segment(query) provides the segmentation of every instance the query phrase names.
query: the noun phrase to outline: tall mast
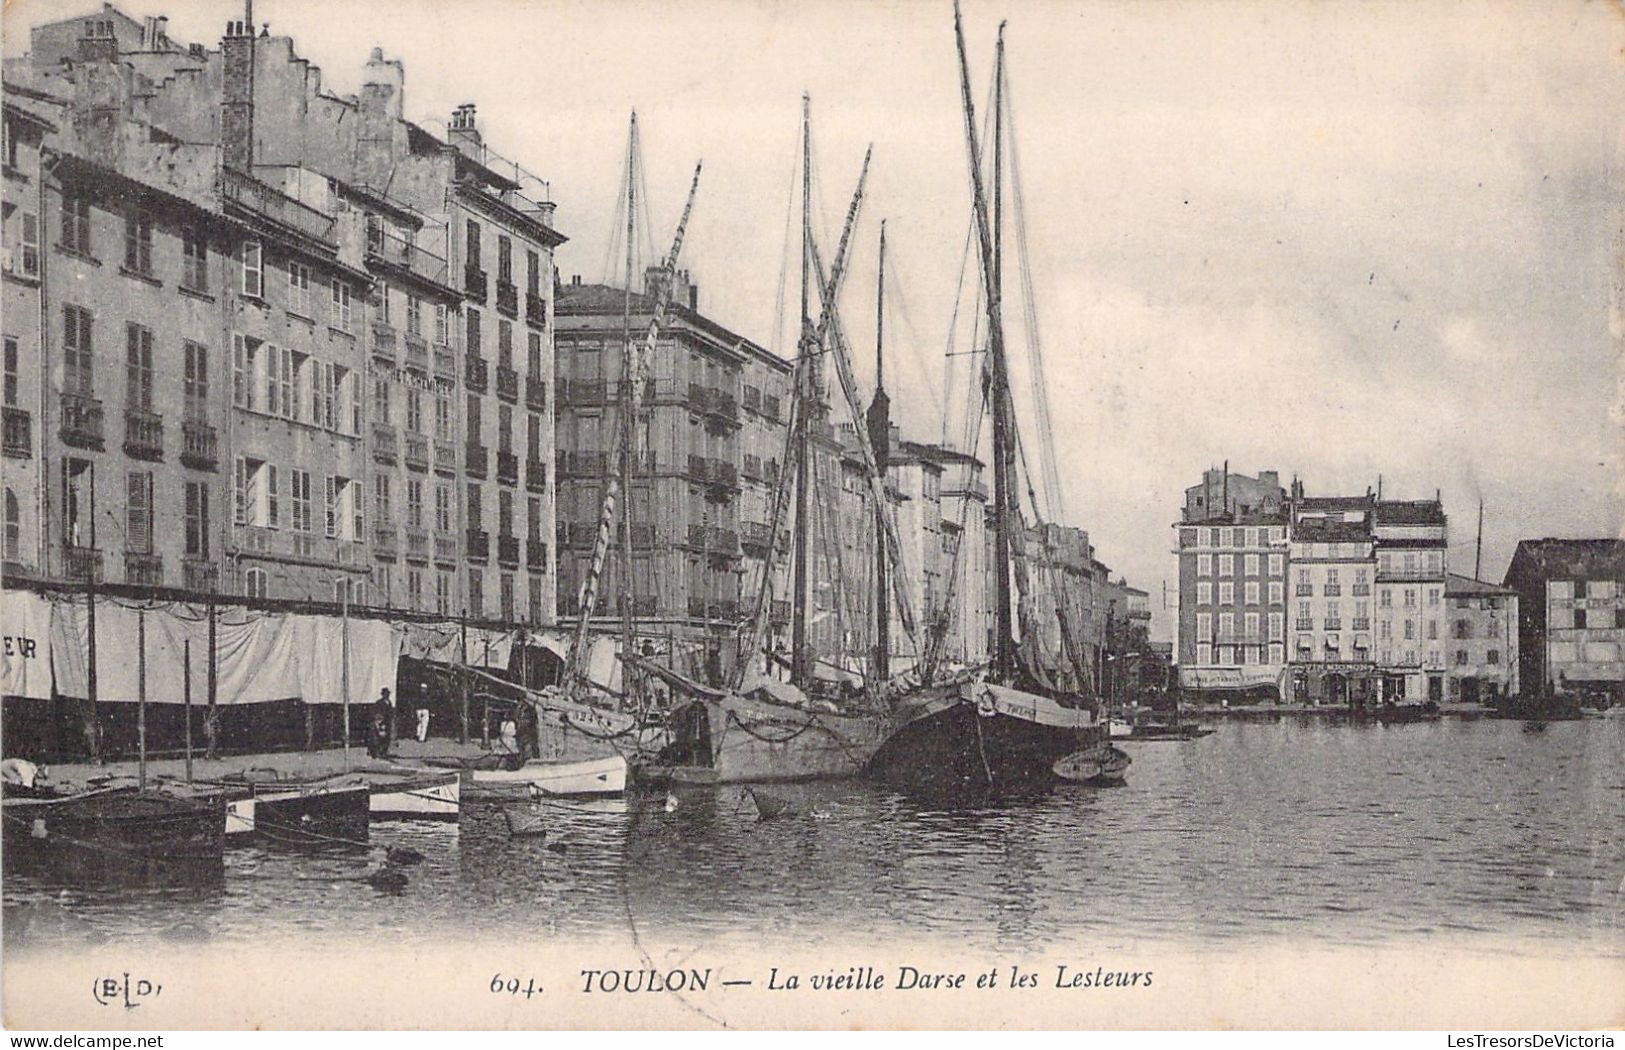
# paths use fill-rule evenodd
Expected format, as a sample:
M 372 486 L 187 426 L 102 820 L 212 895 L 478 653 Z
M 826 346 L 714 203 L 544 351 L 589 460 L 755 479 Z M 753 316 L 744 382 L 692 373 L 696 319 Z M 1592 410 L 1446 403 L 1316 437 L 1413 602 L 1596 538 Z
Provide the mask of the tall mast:
M 631 320 L 632 284 L 634 277 L 635 233 L 638 139 L 636 110 L 631 113 L 626 166 L 627 184 L 626 245 L 623 308 L 623 344 L 620 410 L 623 415 L 622 427 L 626 438 L 619 449 L 621 482 L 625 505 L 622 516 L 622 568 L 620 593 L 622 648 L 622 691 L 626 698 L 635 701 L 633 669 L 624 657 L 633 654 L 633 595 L 635 591 L 633 579 L 633 499 L 632 480 L 637 419 L 632 415 L 636 410 L 633 369 L 634 361 Z
M 885 497 L 889 452 L 889 399 L 884 387 L 884 356 L 883 352 L 885 261 L 885 219 L 880 222 L 879 249 L 879 273 L 877 281 L 876 376 L 876 391 L 868 413 L 869 440 L 874 452 L 881 496 L 875 506 L 875 575 L 876 643 L 872 673 L 877 681 L 884 681 L 889 675 L 889 635 L 890 607 L 888 598 L 886 512 Z
M 1004 35 L 1005 22 L 1001 21 L 998 30 L 995 54 L 993 116 L 992 215 L 994 282 L 1002 304 L 1003 170 L 1002 156 L 1003 144 Z
M 1475 547 L 1475 562 L 1474 581 L 1480 580 L 1483 530 L 1483 520 L 1484 502 L 1481 496 L 1479 503 L 1477 535 Z
M 811 241 L 811 210 L 810 95 L 803 95 L 802 268 L 801 273 L 800 346 L 796 372 L 797 394 L 802 410 L 798 415 L 795 531 L 794 536 L 794 602 L 792 632 L 792 680 L 804 687 L 811 679 L 807 645 L 809 586 L 807 558 L 807 536 L 809 529 L 809 433 L 806 419 L 812 407 L 814 393 L 810 383 L 812 355 L 817 349 L 811 342 L 812 323 L 809 314 L 809 296 Z
M 981 169 L 980 154 L 960 10 L 955 2 L 955 28 L 974 207 L 988 321 L 988 377 L 993 420 L 995 557 L 994 566 L 996 629 L 993 666 L 995 676 L 1008 678 L 1015 671 L 1016 651 L 1011 608 L 1012 588 L 1011 574 L 1012 532 L 1019 524 L 1012 435 L 1013 421 L 1010 403 L 994 238 L 991 231 Z

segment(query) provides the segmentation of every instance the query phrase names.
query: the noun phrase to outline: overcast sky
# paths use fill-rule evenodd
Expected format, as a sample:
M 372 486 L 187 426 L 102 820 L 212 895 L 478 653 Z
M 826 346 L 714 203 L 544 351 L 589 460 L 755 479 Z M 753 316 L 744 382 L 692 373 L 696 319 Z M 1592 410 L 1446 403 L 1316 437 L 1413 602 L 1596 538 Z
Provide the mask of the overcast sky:
M 1499 579 L 1519 537 L 1621 534 L 1620 282 L 1625 19 L 1616 3 L 973 2 L 964 7 L 977 102 L 984 105 L 996 25 L 1004 17 L 1036 303 L 1070 522 L 1088 528 L 1102 560 L 1154 595 L 1176 575 L 1169 526 L 1204 466 L 1301 475 L 1311 493 L 1361 492 L 1382 474 L 1385 496 L 1420 499 L 1441 488 L 1452 523 L 1452 568 L 1471 574 L 1477 500 L 1486 501 L 1484 577 Z M 890 384 L 908 436 L 937 441 L 947 407 L 957 435 L 964 393 L 944 391 L 944 368 L 970 206 L 950 5 L 945 2 L 520 3 L 501 0 L 256 0 L 255 19 L 293 37 L 337 93 L 354 93 L 371 46 L 405 60 L 407 115 L 439 131 L 455 104 L 476 101 L 489 144 L 551 180 L 562 232 L 561 272 L 601 279 L 610 247 L 629 109 L 639 111 L 656 246 L 665 249 L 695 159 L 707 165 L 685 253 L 706 312 L 762 344 L 782 345 L 774 335 L 803 90 L 812 93 L 821 237 L 829 254 L 867 142 L 876 154 L 843 309 L 865 379 L 872 376 L 875 232 L 888 221 Z M 173 38 L 215 44 L 236 3 L 133 0 L 128 14 L 168 14 Z M 9 0 L 6 54 L 25 48 L 27 25 L 95 5 Z M 965 292 L 955 348 L 966 348 L 975 301 Z M 1008 324 L 1014 354 L 1027 352 L 1019 311 Z M 1013 239 L 1005 287 L 1017 289 Z

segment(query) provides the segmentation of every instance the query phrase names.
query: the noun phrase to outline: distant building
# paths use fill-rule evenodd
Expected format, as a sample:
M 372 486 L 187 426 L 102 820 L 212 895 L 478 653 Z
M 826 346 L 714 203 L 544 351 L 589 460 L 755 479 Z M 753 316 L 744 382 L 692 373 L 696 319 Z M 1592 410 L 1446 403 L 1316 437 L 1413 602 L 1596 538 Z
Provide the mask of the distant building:
M 1306 704 L 1365 705 L 1378 696 L 1376 661 L 1372 646 L 1373 581 L 1376 569 L 1373 527 L 1375 501 L 1372 496 L 1304 497 L 1301 484 L 1294 486 L 1290 550 L 1292 601 L 1292 700 Z
M 1257 478 L 1209 469 L 1200 484 L 1188 489 L 1181 521 L 1177 523 L 1179 570 L 1178 658 L 1181 687 L 1191 691 L 1230 692 L 1267 689 L 1278 693 L 1286 664 L 1285 634 L 1287 551 L 1287 494 L 1274 471 L 1262 471 Z
M 771 520 L 790 399 L 791 365 L 698 311 L 698 293 L 685 272 L 679 274 L 666 324 L 659 332 L 643 407 L 644 456 L 634 468 L 630 502 L 633 550 L 632 580 L 627 588 L 638 632 L 670 638 L 678 668 L 702 678 L 731 669 L 737 626 L 754 603 L 763 571 L 776 573 L 770 617 L 778 630 L 788 623 L 790 612 L 785 536 L 775 545 Z M 632 291 L 572 280 L 556 294 L 556 350 L 559 580 L 558 614 L 570 620 L 580 614 L 579 596 L 592 559 L 607 478 L 616 465 L 614 453 L 628 301 L 632 338 L 641 340 L 653 317 L 652 285 Z M 619 528 L 600 586 L 594 620 L 607 629 L 618 623 L 622 586 Z M 823 470 L 836 461 L 823 442 L 818 460 Z
M 1376 548 L 1376 650 L 1384 700 L 1442 702 L 1445 698 L 1445 579 L 1448 538 L 1446 516 L 1438 499 L 1413 501 L 1376 501 L 1373 529 Z
M 1449 619 L 1448 684 L 1449 699 L 1456 702 L 1489 704 L 1518 692 L 1518 596 L 1515 590 L 1454 574 L 1447 574 L 1445 591 Z
M 1519 684 L 1524 691 L 1573 690 L 1608 696 L 1615 704 L 1625 699 L 1625 550 L 1625 539 L 1545 539 L 1520 541 L 1509 566 L 1503 584 L 1518 593 L 1518 634 Z

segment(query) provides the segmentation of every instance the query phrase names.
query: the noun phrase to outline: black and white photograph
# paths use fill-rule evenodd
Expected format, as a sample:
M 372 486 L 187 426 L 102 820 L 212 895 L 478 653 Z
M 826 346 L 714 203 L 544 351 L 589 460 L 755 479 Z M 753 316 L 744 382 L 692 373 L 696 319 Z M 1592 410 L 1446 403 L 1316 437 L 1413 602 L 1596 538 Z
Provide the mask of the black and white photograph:
M 673 0 L 7 0 L 3 23 L 3 553 L 0 772 L 3 1026 L 12 1031 L 711 1029 L 1512 1030 L 1598 1037 L 1625 1024 L 1625 16 L 1618 0 Z

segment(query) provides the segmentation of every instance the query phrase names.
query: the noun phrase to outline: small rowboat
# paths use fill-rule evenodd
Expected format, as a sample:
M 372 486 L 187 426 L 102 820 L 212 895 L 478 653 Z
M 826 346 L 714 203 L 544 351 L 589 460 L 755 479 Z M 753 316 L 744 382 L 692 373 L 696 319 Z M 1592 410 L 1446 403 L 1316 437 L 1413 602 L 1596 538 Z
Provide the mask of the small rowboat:
M 1055 762 L 1052 768 L 1058 778 L 1072 782 L 1088 783 L 1102 773 L 1102 765 L 1095 753 L 1090 752 L 1075 752 L 1065 756 Z
M 460 809 L 461 779 L 457 772 L 405 775 L 398 780 L 385 781 L 374 779 L 371 784 L 369 811 L 372 819 L 420 819 L 457 821 Z
M 529 837 L 546 836 L 546 823 L 541 802 L 532 802 L 511 804 L 503 808 L 504 819 L 511 837 Z
M 469 775 L 474 784 L 489 787 L 532 787 L 549 795 L 568 796 L 612 796 L 625 794 L 628 766 L 626 758 L 618 756 L 574 762 L 556 762 L 530 761 L 515 770 L 473 770 Z

